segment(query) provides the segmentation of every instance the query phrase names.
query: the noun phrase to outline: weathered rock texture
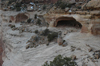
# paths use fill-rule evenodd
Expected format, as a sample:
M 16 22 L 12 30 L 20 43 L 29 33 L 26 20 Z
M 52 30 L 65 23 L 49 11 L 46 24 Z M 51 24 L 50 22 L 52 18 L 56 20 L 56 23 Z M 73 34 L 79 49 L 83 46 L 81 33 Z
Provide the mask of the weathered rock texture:
M 97 24 L 100 24 L 100 21 L 99 16 L 97 13 L 96 15 L 97 11 L 96 13 L 93 11 L 89 13 L 87 13 L 87 15 L 81 13 L 81 16 L 80 13 L 74 14 L 69 15 L 71 14 L 53 14 L 55 13 L 51 14 L 48 14 L 44 15 L 45 20 L 46 18 L 46 22 L 48 22 L 51 27 L 54 26 L 52 27 L 56 27 L 58 21 L 65 20 L 75 20 L 79 22 L 82 26 L 81 31 L 83 33 L 90 33 L 96 35 L 100 35 L 100 25 Z M 94 12 L 94 13 L 93 14 L 93 12 Z M 52 22 L 52 23 L 51 24 L 51 22 Z M 53 22 L 54 22 L 54 23 L 53 24 Z M 98 25 L 98 26 L 97 27 L 97 25 Z
M 88 2 L 86 6 L 88 8 L 86 9 L 96 10 L 100 10 L 100 0 L 92 0 Z
M 16 18 L 16 22 L 19 22 L 24 21 L 28 19 L 28 16 L 23 13 L 21 13 L 17 15 Z

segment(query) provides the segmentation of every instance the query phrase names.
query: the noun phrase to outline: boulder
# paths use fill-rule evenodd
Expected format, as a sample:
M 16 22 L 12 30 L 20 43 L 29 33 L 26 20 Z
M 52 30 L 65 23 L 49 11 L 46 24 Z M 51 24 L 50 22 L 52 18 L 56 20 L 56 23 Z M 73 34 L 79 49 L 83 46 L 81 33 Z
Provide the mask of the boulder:
M 52 21 L 51 23 L 50 21 L 49 27 L 54 27 L 54 21 Z
M 94 52 L 93 56 L 94 56 L 95 59 L 99 59 L 100 57 L 100 52 Z
M 69 10 L 69 8 L 65 8 L 65 11 L 68 12 Z
M 100 24 L 95 24 L 91 29 L 91 33 L 94 35 L 100 35 Z
M 99 59 L 100 57 L 97 53 L 95 56 L 94 54 L 95 59 Z
M 71 47 L 71 51 L 75 51 L 76 47 L 72 46 Z
M 68 45 L 67 42 L 63 42 L 63 45 L 62 46 L 64 47 Z
M 72 60 L 76 60 L 76 56 L 74 55 L 71 56 Z
M 94 49 L 91 48 L 87 50 L 89 51 L 90 52 Z
M 64 37 L 67 33 L 67 31 L 64 31 L 64 33 L 63 31 L 61 36 Z
M 57 38 L 57 43 L 60 45 L 64 44 L 63 43 L 63 41 L 61 37 L 59 38 Z

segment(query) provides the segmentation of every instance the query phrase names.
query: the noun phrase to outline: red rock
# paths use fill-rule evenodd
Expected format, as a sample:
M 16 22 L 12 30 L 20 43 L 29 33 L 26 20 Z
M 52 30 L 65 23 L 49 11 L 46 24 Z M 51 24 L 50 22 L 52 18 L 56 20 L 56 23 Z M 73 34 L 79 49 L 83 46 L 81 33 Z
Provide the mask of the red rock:
M 24 21 L 28 19 L 28 16 L 23 13 L 21 13 L 16 16 L 16 21 L 14 22 L 19 22 Z

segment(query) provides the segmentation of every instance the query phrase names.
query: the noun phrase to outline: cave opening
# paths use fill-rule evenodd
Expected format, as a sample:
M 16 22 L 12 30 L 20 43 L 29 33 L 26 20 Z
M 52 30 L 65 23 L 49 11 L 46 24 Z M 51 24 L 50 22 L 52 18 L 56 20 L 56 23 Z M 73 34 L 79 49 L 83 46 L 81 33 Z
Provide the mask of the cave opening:
M 57 27 L 61 27 L 59 26 L 66 27 L 66 26 L 69 27 L 73 27 L 78 28 L 82 28 L 82 27 L 81 23 L 80 23 L 75 20 L 61 20 L 57 22 Z

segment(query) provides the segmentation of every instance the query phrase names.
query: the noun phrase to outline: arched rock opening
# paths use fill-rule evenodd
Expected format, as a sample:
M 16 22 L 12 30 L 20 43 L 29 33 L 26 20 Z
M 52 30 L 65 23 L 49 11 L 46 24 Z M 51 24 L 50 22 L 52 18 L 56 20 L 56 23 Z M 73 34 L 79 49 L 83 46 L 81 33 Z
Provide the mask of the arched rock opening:
M 65 26 L 71 27 L 82 28 L 82 27 L 81 23 L 80 23 L 77 21 L 72 17 L 60 17 L 56 19 L 55 26 L 57 27 L 62 26 L 66 27 Z

